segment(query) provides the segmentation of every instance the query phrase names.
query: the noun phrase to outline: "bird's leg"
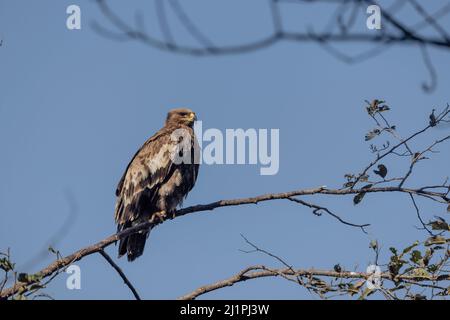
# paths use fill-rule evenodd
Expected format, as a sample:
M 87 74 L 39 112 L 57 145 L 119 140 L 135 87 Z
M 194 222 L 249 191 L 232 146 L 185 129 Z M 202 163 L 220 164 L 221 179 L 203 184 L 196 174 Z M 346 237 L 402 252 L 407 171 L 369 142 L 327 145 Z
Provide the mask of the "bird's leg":
M 167 217 L 167 212 L 164 210 L 160 211 L 159 211 L 155 213 L 154 212 L 154 216 L 156 216 L 159 220 L 161 223 L 165 221 Z

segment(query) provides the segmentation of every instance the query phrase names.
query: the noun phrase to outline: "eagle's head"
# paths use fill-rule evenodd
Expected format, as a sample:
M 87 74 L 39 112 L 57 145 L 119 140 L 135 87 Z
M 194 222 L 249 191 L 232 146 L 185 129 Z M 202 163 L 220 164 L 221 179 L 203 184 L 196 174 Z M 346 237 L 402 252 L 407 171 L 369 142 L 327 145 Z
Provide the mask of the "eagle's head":
M 170 110 L 167 116 L 166 121 L 166 125 L 185 125 L 191 127 L 192 127 L 194 123 L 197 119 L 196 114 L 191 110 L 187 108 L 177 108 L 179 109 L 174 109 Z

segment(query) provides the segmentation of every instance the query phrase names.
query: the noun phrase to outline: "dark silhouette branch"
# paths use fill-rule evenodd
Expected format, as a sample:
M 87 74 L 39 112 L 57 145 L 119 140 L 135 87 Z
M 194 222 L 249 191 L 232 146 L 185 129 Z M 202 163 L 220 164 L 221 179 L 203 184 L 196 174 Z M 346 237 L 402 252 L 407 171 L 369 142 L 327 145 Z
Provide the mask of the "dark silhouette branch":
M 281 42 L 317 43 L 325 50 L 336 58 L 346 63 L 357 63 L 369 59 L 378 55 L 394 45 L 409 45 L 418 46 L 421 50 L 424 63 L 431 76 L 431 84 L 423 84 L 422 89 L 427 92 L 434 90 L 437 84 L 437 76 L 426 48 L 434 47 L 450 50 L 450 38 L 448 34 L 438 21 L 450 12 L 450 3 L 434 13 L 428 13 L 416 0 L 398 1 L 385 8 L 375 1 L 371 0 L 356 0 L 340 1 L 326 0 L 304 1 L 268 0 L 272 26 L 270 31 L 266 36 L 239 44 L 225 45 L 214 43 L 197 25 L 186 13 L 178 0 L 171 0 L 167 2 L 181 24 L 191 37 L 195 39 L 198 45 L 184 45 L 177 42 L 171 31 L 171 23 L 168 18 L 163 1 L 159 0 L 155 2 L 157 18 L 163 35 L 162 40 L 140 27 L 138 22 L 129 23 L 123 19 L 111 9 L 105 0 L 96 0 L 101 12 L 117 31 L 113 31 L 100 25 L 96 22 L 91 23 L 94 30 L 104 37 L 119 41 L 134 40 L 157 49 L 177 54 L 197 56 L 212 56 L 249 53 L 271 47 Z M 324 29 L 319 26 L 307 26 L 305 30 L 292 32 L 285 29 L 283 21 L 282 4 L 301 5 L 311 5 L 315 3 L 327 4 L 331 7 L 336 6 Z M 358 12 L 366 13 L 364 7 L 374 4 L 380 6 L 383 20 L 382 28 L 371 33 L 364 33 L 354 27 Z M 395 13 L 403 7 L 408 2 L 421 18 L 420 22 L 406 22 L 396 17 Z M 356 54 L 348 54 L 333 45 L 342 43 L 353 43 L 372 44 L 371 48 Z M 432 28 L 437 35 L 421 34 L 421 30 L 428 27 Z M 316 33 L 315 29 L 324 30 Z
M 168 2 L 174 12 L 185 29 L 198 43 L 206 48 L 212 48 L 215 46 L 212 42 L 193 22 L 188 16 L 183 8 L 180 3 L 176 0 L 168 0 Z
M 176 53 L 201 56 L 208 55 L 236 54 L 250 52 L 262 49 L 283 41 L 318 42 L 353 42 L 401 44 L 425 44 L 450 49 L 450 40 L 442 37 L 437 38 L 426 36 L 418 35 L 389 13 L 389 9 L 383 10 L 383 16 L 399 33 L 380 33 L 373 35 L 365 33 L 348 33 L 348 27 L 344 32 L 334 33 L 331 28 L 326 28 L 330 31 L 318 34 L 312 34 L 308 32 L 289 32 L 283 29 L 282 18 L 278 6 L 280 1 L 269 1 L 273 24 L 273 33 L 259 40 L 237 45 L 226 46 L 214 45 L 195 25 L 177 2 L 173 0 L 169 1 L 176 14 L 184 26 L 193 37 L 197 39 L 201 46 L 187 46 L 161 40 L 130 25 L 113 12 L 105 0 L 96 0 L 102 13 L 120 33 L 116 33 L 109 31 L 97 23 L 93 23 L 94 29 L 104 36 L 121 39 L 138 40 L 155 48 Z M 428 15 L 425 19 L 426 25 L 436 26 L 436 20 L 442 16 Z M 362 0 L 369 5 L 377 3 L 370 0 Z M 350 0 L 357 5 L 361 4 L 361 0 Z M 339 18 L 334 22 L 339 24 Z M 165 22 L 166 28 L 169 23 Z M 340 0 L 335 3 L 342 3 Z M 317 2 L 327 2 L 322 0 Z M 158 9 L 158 13 L 163 12 Z
M 155 6 L 157 13 L 158 20 L 159 26 L 165 40 L 169 45 L 173 45 L 175 41 L 174 40 L 170 27 L 167 20 L 167 17 L 164 0 L 156 0 L 155 2 Z

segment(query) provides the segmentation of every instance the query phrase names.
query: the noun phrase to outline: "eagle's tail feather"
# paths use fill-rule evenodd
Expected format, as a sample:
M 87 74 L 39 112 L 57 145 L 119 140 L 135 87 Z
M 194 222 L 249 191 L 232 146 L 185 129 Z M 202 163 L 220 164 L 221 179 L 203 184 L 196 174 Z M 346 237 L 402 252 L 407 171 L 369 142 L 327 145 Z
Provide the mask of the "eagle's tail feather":
M 118 254 L 119 258 L 124 255 L 127 254 L 128 261 L 133 261 L 137 258 L 143 254 L 146 241 L 150 230 L 145 230 L 128 236 L 120 240 Z M 127 227 L 123 228 L 126 229 Z

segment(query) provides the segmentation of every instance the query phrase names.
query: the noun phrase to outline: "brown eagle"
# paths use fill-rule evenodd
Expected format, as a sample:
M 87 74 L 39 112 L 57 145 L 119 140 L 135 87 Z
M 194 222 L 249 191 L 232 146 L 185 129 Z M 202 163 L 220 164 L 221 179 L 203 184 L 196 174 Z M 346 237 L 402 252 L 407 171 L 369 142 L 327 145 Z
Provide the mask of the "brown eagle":
M 146 141 L 133 157 L 122 177 L 116 189 L 117 200 L 115 210 L 115 220 L 118 226 L 117 231 L 121 231 L 148 220 L 155 215 L 161 220 L 175 210 L 182 202 L 196 182 L 199 166 L 198 162 L 199 150 L 198 143 L 194 134 L 193 125 L 196 119 L 195 113 L 191 109 L 181 108 L 171 110 L 167 116 L 164 127 Z M 132 234 L 120 240 L 118 253 L 120 257 L 126 253 L 129 261 L 133 261 L 143 253 L 146 240 L 151 230 L 143 230 L 137 233 Z

